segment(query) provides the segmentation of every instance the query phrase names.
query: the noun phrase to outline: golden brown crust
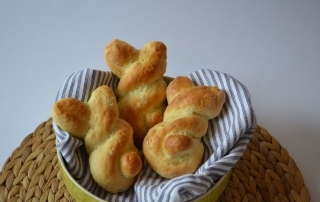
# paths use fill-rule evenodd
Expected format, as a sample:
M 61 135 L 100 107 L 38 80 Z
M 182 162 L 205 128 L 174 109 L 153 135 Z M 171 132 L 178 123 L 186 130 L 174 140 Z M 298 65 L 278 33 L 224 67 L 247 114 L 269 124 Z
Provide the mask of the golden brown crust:
M 173 155 L 179 153 L 183 153 L 188 150 L 194 146 L 193 140 L 191 137 L 183 135 L 177 134 L 173 134 L 169 136 L 164 140 L 163 147 L 166 151 L 168 154 Z
M 88 105 L 79 102 L 77 99 L 73 98 L 65 98 L 55 103 L 52 110 L 52 116 L 56 123 L 58 125 L 62 128 L 78 138 L 83 138 L 86 132 L 89 128 L 89 126 L 88 122 L 90 118 L 91 113 Z M 79 117 L 78 114 L 82 114 Z
M 134 133 L 134 141 L 137 146 L 141 146 L 143 139 L 150 128 L 163 120 L 163 114 L 165 107 L 165 101 L 166 97 L 165 92 L 167 87 L 166 83 L 162 78 L 166 70 L 166 46 L 161 42 L 157 41 L 148 43 L 140 50 L 136 49 L 127 43 L 117 39 L 110 42 L 107 46 L 105 52 L 105 59 L 106 63 L 114 74 L 120 78 L 116 93 L 118 100 L 120 114 L 120 118 L 124 119 L 133 127 Z
M 199 166 L 201 162 L 204 150 L 203 144 L 201 142 L 201 137 L 205 135 L 208 127 L 208 120 L 217 116 L 220 112 L 225 101 L 225 93 L 216 87 L 210 86 L 195 86 L 189 78 L 185 77 L 177 77 L 168 85 L 167 92 L 168 105 L 164 114 L 164 120 L 149 130 L 149 131 L 143 142 L 143 153 L 149 165 L 161 176 L 167 178 L 172 178 L 187 174 L 193 173 Z
M 53 107 L 52 113 L 54 122 L 65 131 L 69 132 L 76 137 L 84 139 L 86 149 L 89 154 L 89 161 L 90 169 L 93 179 L 102 187 L 111 193 L 115 193 L 127 190 L 135 181 L 138 174 L 142 168 L 142 163 L 138 149 L 134 146 L 133 139 L 133 131 L 131 126 L 126 122 L 119 118 L 119 113 L 116 98 L 112 90 L 106 86 L 99 86 L 92 94 L 88 102 L 84 103 L 74 98 L 65 98 L 56 102 Z M 71 133 L 69 128 L 74 129 Z
M 175 78 L 175 82 L 170 82 L 168 86 L 170 86 L 170 87 L 166 89 L 166 94 L 168 102 L 169 103 L 179 94 L 182 92 L 195 86 L 193 82 L 189 79 L 187 77 L 179 76 Z

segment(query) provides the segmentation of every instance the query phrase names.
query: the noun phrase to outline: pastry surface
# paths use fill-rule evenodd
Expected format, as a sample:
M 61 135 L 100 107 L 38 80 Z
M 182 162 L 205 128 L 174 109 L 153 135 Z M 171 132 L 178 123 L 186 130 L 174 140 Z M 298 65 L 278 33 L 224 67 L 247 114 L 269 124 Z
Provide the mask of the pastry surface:
M 168 85 L 167 92 L 168 105 L 164 114 L 164 121 L 151 128 L 144 140 L 143 145 L 143 153 L 148 163 L 153 170 L 163 177 L 169 179 L 183 175 L 193 173 L 199 166 L 201 162 L 204 150 L 203 145 L 200 138 L 205 135 L 208 128 L 208 121 L 219 115 L 226 98 L 225 93 L 218 88 L 213 86 L 195 86 L 189 78 L 180 76 L 176 78 Z
M 134 146 L 133 139 L 133 131 L 131 126 L 125 121 L 119 118 L 119 113 L 116 98 L 113 92 L 109 87 L 104 85 L 94 90 L 88 102 L 82 102 L 74 98 L 64 98 L 56 102 L 53 107 L 52 112 L 53 121 L 61 128 L 69 133 L 73 136 L 84 140 L 85 147 L 89 155 L 89 164 L 91 173 L 94 180 L 102 187 L 109 192 L 114 193 L 125 191 L 134 183 L 138 174 L 142 168 L 142 163 L 138 149 Z
M 143 48 L 137 49 L 123 41 L 117 39 L 110 42 L 105 49 L 105 60 L 107 65 L 111 70 L 120 80 L 116 92 L 118 99 L 120 118 L 124 119 L 133 127 L 134 135 L 134 141 L 137 146 L 141 146 L 144 138 L 150 128 L 163 120 L 163 115 L 166 105 L 166 91 L 167 85 L 163 78 L 166 68 L 167 51 L 166 47 L 162 42 L 156 41 L 147 43 Z

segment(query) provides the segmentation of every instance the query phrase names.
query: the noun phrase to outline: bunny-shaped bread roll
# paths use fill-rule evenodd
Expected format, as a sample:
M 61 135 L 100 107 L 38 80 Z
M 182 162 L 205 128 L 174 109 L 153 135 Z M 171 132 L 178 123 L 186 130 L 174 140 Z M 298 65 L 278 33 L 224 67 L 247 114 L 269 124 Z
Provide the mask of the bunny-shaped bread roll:
M 82 102 L 74 98 L 63 98 L 55 103 L 52 110 L 52 116 L 53 120 L 59 127 L 68 132 L 73 136 L 84 140 L 85 147 L 89 155 L 89 164 L 91 173 L 94 180 L 102 187 L 109 192 L 114 193 L 125 191 L 134 183 L 136 178 L 142 167 L 142 163 L 138 149 L 134 146 L 133 139 L 133 131 L 131 126 L 126 122 L 119 118 L 119 113 L 115 95 L 111 89 L 107 86 L 103 85 L 94 90 L 88 102 Z
M 106 63 L 114 74 L 120 79 L 116 92 L 118 98 L 118 102 L 120 114 L 120 118 L 124 119 L 133 127 L 135 144 L 140 147 L 145 136 L 150 128 L 163 120 L 163 115 L 166 105 L 165 103 L 166 97 L 165 93 L 167 85 L 163 78 L 163 76 L 166 70 L 166 46 L 161 42 L 152 42 L 148 43 L 139 51 L 124 41 L 118 40 L 112 40 L 107 46 L 105 52 L 105 59 Z
M 167 94 L 168 105 L 164 113 L 164 117 L 163 122 L 158 124 L 150 129 L 143 142 L 143 153 L 150 167 L 161 176 L 169 179 L 183 175 L 193 173 L 200 165 L 204 151 L 203 145 L 200 138 L 206 134 L 208 127 L 208 121 L 219 114 L 225 101 L 226 97 L 224 92 L 218 88 L 213 86 L 195 86 L 189 78 L 180 76 L 176 78 L 169 84 L 166 92 Z

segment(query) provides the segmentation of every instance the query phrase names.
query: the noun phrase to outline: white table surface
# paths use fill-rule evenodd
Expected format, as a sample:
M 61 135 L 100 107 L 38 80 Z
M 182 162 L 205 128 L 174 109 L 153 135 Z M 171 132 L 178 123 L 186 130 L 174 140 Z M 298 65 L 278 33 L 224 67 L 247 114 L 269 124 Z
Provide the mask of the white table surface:
M 45 3 L 41 1 L 0 1 L 0 90 L 1 94 L 0 115 L 1 136 L 0 145 L 0 164 L 2 165 L 21 141 L 41 123 L 49 118 L 56 93 L 66 76 L 70 73 L 87 68 L 108 70 L 103 57 L 104 48 L 108 42 L 116 38 L 124 40 L 138 48 L 150 41 L 159 40 L 167 45 L 168 62 L 166 75 L 173 77 L 187 74 L 201 68 L 208 68 L 229 73 L 249 88 L 258 124 L 264 127 L 287 149 L 301 171 L 311 195 L 312 201 L 320 200 L 320 148 L 320 77 L 320 1 L 266 1 L 262 2 L 250 1 L 216 1 L 182 1 L 150 3 L 146 1 L 126 2 L 127 3 L 98 1 L 87 3 L 83 1 L 53 1 Z

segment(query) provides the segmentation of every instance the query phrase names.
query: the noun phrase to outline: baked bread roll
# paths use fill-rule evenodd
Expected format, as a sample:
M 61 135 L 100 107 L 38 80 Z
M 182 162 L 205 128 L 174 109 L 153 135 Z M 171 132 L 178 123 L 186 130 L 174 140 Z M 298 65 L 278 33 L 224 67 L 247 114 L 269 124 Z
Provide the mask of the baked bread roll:
M 118 40 L 112 40 L 107 46 L 105 50 L 105 59 L 106 63 L 114 74 L 120 79 L 116 92 L 118 98 L 118 102 L 120 114 L 120 118 L 124 119 L 133 127 L 135 144 L 140 147 L 145 136 L 150 128 L 163 120 L 163 115 L 166 105 L 165 101 L 166 97 L 165 93 L 167 85 L 163 78 L 163 76 L 166 70 L 166 46 L 161 42 L 156 41 L 148 43 L 140 50 L 136 49 L 124 41 Z
M 180 76 L 176 78 L 169 84 L 166 92 L 167 94 L 168 105 L 164 113 L 164 118 L 162 122 L 150 129 L 143 142 L 143 153 L 150 167 L 162 177 L 171 179 L 186 174 L 194 173 L 200 165 L 204 151 L 204 147 L 200 138 L 206 134 L 208 127 L 208 120 L 212 119 L 219 114 L 225 101 L 226 97 L 224 92 L 216 87 L 212 86 L 195 86 L 189 78 Z
M 52 117 L 54 122 L 61 128 L 73 136 L 84 140 L 85 148 L 89 155 L 89 164 L 91 173 L 94 180 L 107 191 L 113 193 L 121 192 L 127 190 L 135 181 L 138 174 L 142 168 L 142 163 L 138 149 L 134 146 L 133 139 L 133 131 L 131 126 L 126 122 L 119 118 L 119 113 L 115 95 L 109 87 L 104 85 L 99 87 L 93 91 L 91 97 L 87 103 L 82 102 L 74 98 L 63 98 L 55 103 L 52 110 Z

